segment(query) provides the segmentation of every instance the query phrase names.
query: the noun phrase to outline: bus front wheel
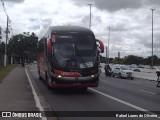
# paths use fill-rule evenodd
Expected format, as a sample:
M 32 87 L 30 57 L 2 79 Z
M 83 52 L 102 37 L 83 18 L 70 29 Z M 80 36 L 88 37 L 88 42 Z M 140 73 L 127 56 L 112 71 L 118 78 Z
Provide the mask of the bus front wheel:
M 39 80 L 42 80 L 42 78 L 40 74 L 40 70 L 38 70 Z
M 85 91 L 87 91 L 88 87 L 84 87 L 80 88 L 80 90 Z
M 47 86 L 48 90 L 49 89 L 53 88 L 49 85 L 48 81 L 49 83 L 49 78 L 47 72 L 45 72 L 45 82 Z

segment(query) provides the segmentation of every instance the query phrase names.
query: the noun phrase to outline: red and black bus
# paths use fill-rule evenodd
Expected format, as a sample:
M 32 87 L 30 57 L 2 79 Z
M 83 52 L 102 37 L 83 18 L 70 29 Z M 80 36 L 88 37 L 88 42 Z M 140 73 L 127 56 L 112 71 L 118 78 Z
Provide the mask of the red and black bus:
M 48 87 L 80 87 L 84 88 L 91 87 L 97 87 L 99 82 L 99 75 L 100 71 L 99 67 L 100 61 L 100 52 L 104 52 L 104 47 L 103 43 L 99 40 L 95 39 L 94 33 L 89 29 L 87 28 L 76 26 L 53 26 L 51 27 L 50 27 L 45 35 L 39 39 L 38 46 L 38 58 L 37 62 L 38 64 L 38 68 L 39 78 L 45 80 L 46 84 L 47 82 Z

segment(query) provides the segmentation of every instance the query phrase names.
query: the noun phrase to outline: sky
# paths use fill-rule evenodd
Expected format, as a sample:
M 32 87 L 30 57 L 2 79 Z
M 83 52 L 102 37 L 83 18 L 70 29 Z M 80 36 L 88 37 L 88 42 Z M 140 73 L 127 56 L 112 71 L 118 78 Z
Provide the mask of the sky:
M 159 57 L 160 57 L 160 0 L 4 0 L 6 10 L 10 20 L 10 28 L 12 28 L 12 33 L 11 31 L 10 36 L 14 34 L 19 34 L 25 32 L 35 32 L 37 36 L 44 34 L 49 26 L 70 25 L 87 27 L 88 29 L 89 25 L 90 9 L 88 4 L 93 3 L 91 12 L 92 14 L 91 30 L 94 32 L 96 38 L 102 41 L 106 47 L 109 43 L 109 57 L 117 57 L 119 51 L 121 57 L 132 55 L 143 57 L 147 57 L 152 55 L 152 11 L 149 9 L 155 9 L 153 13 L 153 46 L 154 46 L 153 53 Z M 6 28 L 6 16 L 1 3 L 0 4 L 0 26 L 4 32 Z M 3 41 L 5 41 L 5 33 L 3 32 Z M 106 57 L 106 50 L 102 55 Z M 109 33 L 109 26 L 110 28 L 110 36 Z

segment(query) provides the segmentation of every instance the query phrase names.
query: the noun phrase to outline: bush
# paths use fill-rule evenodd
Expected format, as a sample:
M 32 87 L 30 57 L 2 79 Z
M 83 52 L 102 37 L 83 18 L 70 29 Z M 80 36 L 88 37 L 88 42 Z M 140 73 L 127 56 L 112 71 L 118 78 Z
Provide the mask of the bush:
M 18 65 L 8 65 L 5 67 L 0 66 L 0 84 L 4 78 Z

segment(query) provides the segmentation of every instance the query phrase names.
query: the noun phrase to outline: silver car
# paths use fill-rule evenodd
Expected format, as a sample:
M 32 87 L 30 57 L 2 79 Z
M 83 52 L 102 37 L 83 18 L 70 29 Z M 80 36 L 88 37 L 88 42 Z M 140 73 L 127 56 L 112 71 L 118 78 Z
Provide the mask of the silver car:
M 117 66 L 113 66 L 112 68 L 113 76 L 112 74 L 113 77 L 116 76 L 123 78 L 129 78 L 134 79 L 134 74 L 133 70 L 131 70 L 128 66 L 124 65 L 115 65 Z

